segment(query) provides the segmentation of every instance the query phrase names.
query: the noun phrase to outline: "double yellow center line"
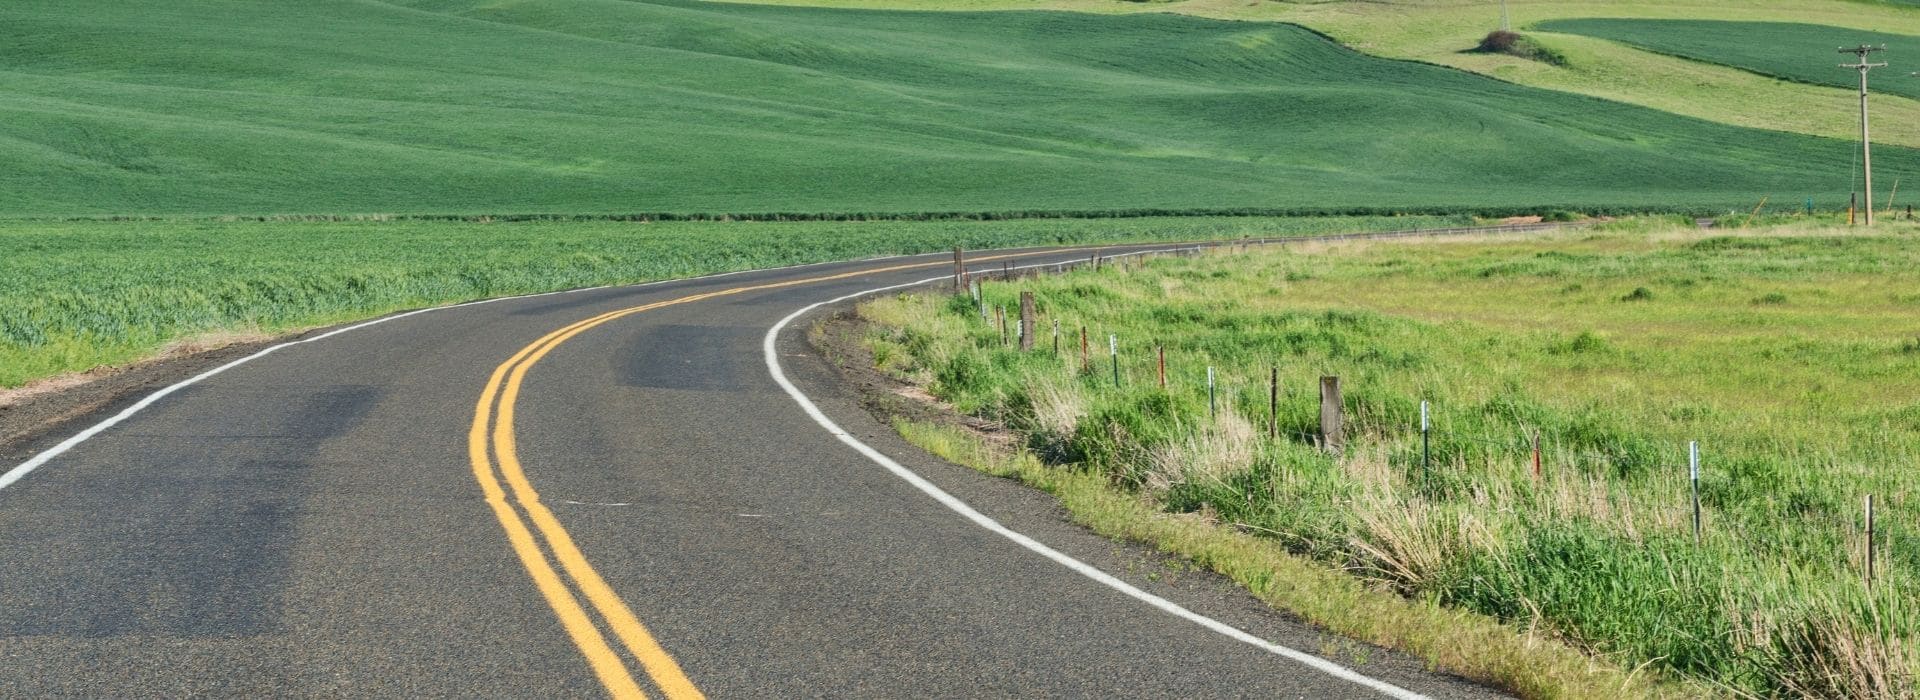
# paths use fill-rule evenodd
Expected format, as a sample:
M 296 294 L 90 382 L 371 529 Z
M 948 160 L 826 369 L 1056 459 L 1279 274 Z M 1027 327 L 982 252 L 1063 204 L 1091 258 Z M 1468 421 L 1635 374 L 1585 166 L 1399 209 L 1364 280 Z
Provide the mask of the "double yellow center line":
M 609 312 L 565 326 L 524 347 L 496 369 L 479 398 L 469 434 L 469 455 L 473 473 L 517 556 L 607 691 L 615 698 L 646 697 L 626 661 L 602 633 L 601 625 L 610 630 L 627 654 L 639 663 L 664 697 L 678 700 L 704 697 L 672 658 L 587 560 L 555 515 L 540 500 L 517 457 L 514 428 L 515 405 L 528 370 L 555 348 L 576 335 L 619 318 L 651 310 L 725 296 L 946 264 L 941 261 L 890 266 L 782 282 L 744 286 L 692 295 Z M 973 259 L 978 262 L 1015 256 L 1004 255 Z

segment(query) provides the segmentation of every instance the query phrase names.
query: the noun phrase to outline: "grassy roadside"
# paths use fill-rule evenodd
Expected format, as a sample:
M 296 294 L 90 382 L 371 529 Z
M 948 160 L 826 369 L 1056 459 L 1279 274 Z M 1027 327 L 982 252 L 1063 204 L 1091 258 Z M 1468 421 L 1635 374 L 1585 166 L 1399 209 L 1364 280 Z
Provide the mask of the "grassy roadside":
M 1658 682 L 1649 674 L 1633 673 L 1594 659 L 1562 643 L 1503 624 L 1491 618 L 1412 601 L 1315 562 L 1292 555 L 1277 543 L 1198 518 L 1171 516 L 1094 470 L 1051 467 L 1029 453 L 998 447 L 965 428 L 929 422 L 897 421 L 895 426 L 908 441 L 936 456 L 996 476 L 1011 478 L 1057 497 L 1076 522 L 1106 537 L 1151 545 L 1232 579 L 1275 608 L 1290 611 L 1334 633 L 1423 657 L 1435 669 L 1483 682 L 1532 698 L 1615 700 L 1621 697 L 1694 697 L 1705 690 Z
M 1471 221 L 1461 217 L 1195 218 L 1085 220 L 810 222 L 532 222 L 490 223 L 453 221 L 263 222 L 175 221 L 97 222 L 0 221 L 0 333 L 0 390 L 42 378 L 149 357 L 168 345 L 212 334 L 252 338 L 377 316 L 394 311 L 499 296 L 687 277 L 730 271 L 951 249 L 1274 236 L 1461 225 Z
M 1636 222 L 1560 239 L 1306 245 L 1248 256 L 1155 260 L 1141 267 L 987 285 L 987 306 L 1012 306 L 1017 290 L 1036 293 L 1042 326 L 1088 327 L 1097 347 L 1115 333 L 1123 350 L 1117 387 L 1104 352 L 1083 368 L 1077 355 L 1010 351 L 971 300 L 909 295 L 865 304 L 876 360 L 966 413 L 1007 424 L 1045 463 L 1088 469 L 1167 512 L 1196 514 L 1264 535 L 1281 548 L 1422 601 L 1480 613 L 1566 640 L 1626 667 L 1646 667 L 1741 694 L 1908 698 L 1920 673 L 1916 499 L 1920 484 L 1904 466 L 1920 458 L 1914 327 L 1916 225 L 1898 222 L 1867 233 L 1810 221 L 1746 231 L 1701 232 L 1677 223 Z M 1314 378 L 1329 373 L 1345 379 L 1350 447 L 1332 457 L 1312 444 L 1318 410 Z M 1691 534 L 1686 444 L 1702 444 L 1702 537 Z M 1876 494 L 1875 580 L 1865 587 L 1861 497 Z M 1269 368 L 1281 375 L 1276 440 L 1266 435 Z M 1416 429 L 1422 400 L 1435 406 L 1431 468 Z M 1169 356 L 1168 389 L 1156 387 L 1154 346 Z M 1218 413 L 1208 407 L 1207 368 L 1219 371 Z M 1538 436 L 1541 468 L 1532 468 L 1528 442 Z

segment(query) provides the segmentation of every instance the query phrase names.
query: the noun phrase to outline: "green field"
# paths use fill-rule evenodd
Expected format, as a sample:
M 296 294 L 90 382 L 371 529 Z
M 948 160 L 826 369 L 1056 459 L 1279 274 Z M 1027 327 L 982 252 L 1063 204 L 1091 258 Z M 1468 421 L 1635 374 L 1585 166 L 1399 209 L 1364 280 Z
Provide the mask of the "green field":
M 1469 223 L 1464 219 L 1436 217 L 1275 219 L 1182 217 L 1169 219 L 900 222 L 625 223 L 608 221 L 491 223 L 440 221 L 356 222 L 0 222 L 0 333 L 0 389 L 38 378 L 136 359 L 172 342 L 207 333 L 268 333 L 364 318 L 392 311 L 488 297 L 684 277 L 726 271 L 949 249 L 1140 240 L 1184 240 L 1445 226 Z
M 1160 14 L 1121 16 L 1049 12 L 940 13 L 600 0 L 511 3 L 446 0 L 382 3 L 330 0 L 289 6 L 225 0 L 143 3 L 31 0 L 0 6 L 0 186 L 0 216 L 271 213 L 887 212 L 1259 209 L 1294 210 L 1733 208 L 1769 195 L 1843 203 L 1845 142 L 1727 127 L 1615 103 L 1512 85 L 1437 67 L 1358 55 L 1297 26 Z M 1920 151 L 1886 148 L 1881 161 L 1894 170 L 1920 165 Z
M 1871 60 L 1891 64 L 1870 75 L 1872 91 L 1920 99 L 1920 80 L 1908 75 L 1920 67 L 1920 37 L 1807 24 L 1756 22 L 1580 19 L 1543 22 L 1536 26 L 1546 31 L 1596 37 L 1703 62 L 1727 65 L 1763 75 L 1806 83 L 1858 90 L 1858 72 L 1837 67 L 1840 63 L 1853 63 L 1852 54 L 1838 54 L 1836 48 L 1864 45 L 1886 45 L 1887 51 L 1872 55 Z
M 1104 475 L 1165 507 L 1267 535 L 1296 552 L 1432 603 L 1471 610 L 1564 638 L 1625 668 L 1642 667 L 1759 696 L 1911 697 L 1920 667 L 1920 476 L 1920 328 L 1912 320 L 1920 302 L 1920 226 L 1900 223 L 1871 234 L 1809 225 L 1723 234 L 1637 223 L 1533 240 L 1317 245 L 1291 250 L 1151 261 L 1143 270 L 1087 272 L 985 287 L 988 306 L 1013 306 L 1018 290 L 1036 292 L 1042 329 L 1066 328 L 1065 357 L 1007 349 L 970 299 L 911 295 L 867 304 L 877 361 L 960 409 L 1018 429 L 1031 453 L 1051 463 Z M 1352 445 L 1336 460 L 1312 446 L 1318 423 L 1318 376 L 1343 377 Z M 1863 585 L 1862 498 L 1878 496 L 1878 578 L 1870 593 Z M 1693 542 L 1686 445 L 1701 443 L 1704 539 Z M 1279 440 L 1266 437 L 1269 366 L 1280 374 Z M 1433 403 L 1432 467 L 1422 468 L 1418 403 Z M 1204 378 L 1210 365 L 1219 371 L 1219 416 L 1211 418 Z M 1093 364 L 1082 369 L 1076 335 L 1083 325 L 1095 341 Z M 1170 389 L 1156 387 L 1155 346 L 1166 347 Z M 1119 389 L 1105 352 L 1109 332 L 1119 337 Z M 1531 472 L 1529 442 L 1539 435 L 1542 473 Z
M 1109 13 L 1176 12 L 1220 19 L 1297 23 L 1319 31 L 1354 49 L 1371 55 L 1447 66 L 1529 86 L 1593 96 L 1727 124 L 1839 138 L 1849 138 L 1845 90 L 1776 80 L 1724 66 L 1702 63 L 1590 37 L 1562 34 L 1534 37 L 1569 59 L 1564 65 L 1467 51 L 1497 25 L 1501 3 L 1430 0 L 1291 2 L 1246 2 L 1242 0 L 1176 0 L 1169 2 L 1131 2 L 1123 0 L 757 0 L 762 2 L 843 7 L 976 10 L 1001 9 L 1046 9 Z M 1788 22 L 1920 35 L 1920 14 L 1911 5 L 1857 0 L 1507 0 L 1513 28 L 1534 35 L 1537 23 L 1578 18 L 1662 19 Z M 1877 137 L 1885 143 L 1920 147 L 1920 100 L 1885 99 L 1876 107 L 1883 118 Z

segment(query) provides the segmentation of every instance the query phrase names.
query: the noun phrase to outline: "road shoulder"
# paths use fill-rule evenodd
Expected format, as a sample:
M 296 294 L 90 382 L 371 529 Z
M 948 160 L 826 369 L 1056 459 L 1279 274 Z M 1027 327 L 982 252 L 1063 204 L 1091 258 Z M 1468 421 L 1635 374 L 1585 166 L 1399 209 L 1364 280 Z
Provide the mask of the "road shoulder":
M 273 346 L 325 331 L 318 329 L 275 336 L 251 337 L 209 348 L 167 352 L 154 358 L 122 365 L 100 367 L 84 372 L 37 381 L 18 389 L 0 391 L 0 464 L 11 464 L 30 458 L 37 450 L 77 432 L 112 412 L 117 411 L 158 390 L 180 382 L 224 364 Z

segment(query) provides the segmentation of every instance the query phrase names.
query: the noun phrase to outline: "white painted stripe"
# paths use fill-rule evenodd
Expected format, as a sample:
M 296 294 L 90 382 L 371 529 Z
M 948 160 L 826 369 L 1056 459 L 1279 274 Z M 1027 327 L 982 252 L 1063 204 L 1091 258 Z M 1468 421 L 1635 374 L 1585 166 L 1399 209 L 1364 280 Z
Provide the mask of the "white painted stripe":
M 949 275 L 872 289 L 809 305 L 785 317 L 771 328 L 764 337 L 762 349 L 766 365 L 773 379 L 817 423 L 839 440 L 968 520 L 1095 581 L 1156 608 L 1238 641 L 1246 643 L 1335 677 L 1376 691 L 1386 696 L 1406 700 L 1421 699 L 1425 696 L 1367 676 L 1317 656 L 1267 641 L 1239 629 L 1187 609 L 1177 604 L 1136 587 L 1005 526 L 983 514 L 882 453 L 857 439 L 826 416 L 783 372 L 776 350 L 776 342 L 780 333 L 796 319 L 820 307 L 870 295 L 948 280 Z M 1017 268 L 1044 267 L 1054 263 Z
M 614 284 L 592 287 L 486 299 L 404 312 L 341 328 L 313 337 L 275 345 L 156 391 L 133 405 L 38 454 L 0 475 L 0 489 L 5 489 L 52 460 L 101 433 L 129 419 L 169 395 L 211 377 L 288 347 L 318 341 L 344 333 L 424 313 L 509 301 L 614 288 Z M 675 283 L 694 282 L 759 272 L 783 271 L 810 267 L 950 254 L 945 251 L 927 253 L 876 257 L 853 261 L 833 261 L 720 273 L 698 277 L 662 280 L 618 287 L 624 289 L 635 289 Z

